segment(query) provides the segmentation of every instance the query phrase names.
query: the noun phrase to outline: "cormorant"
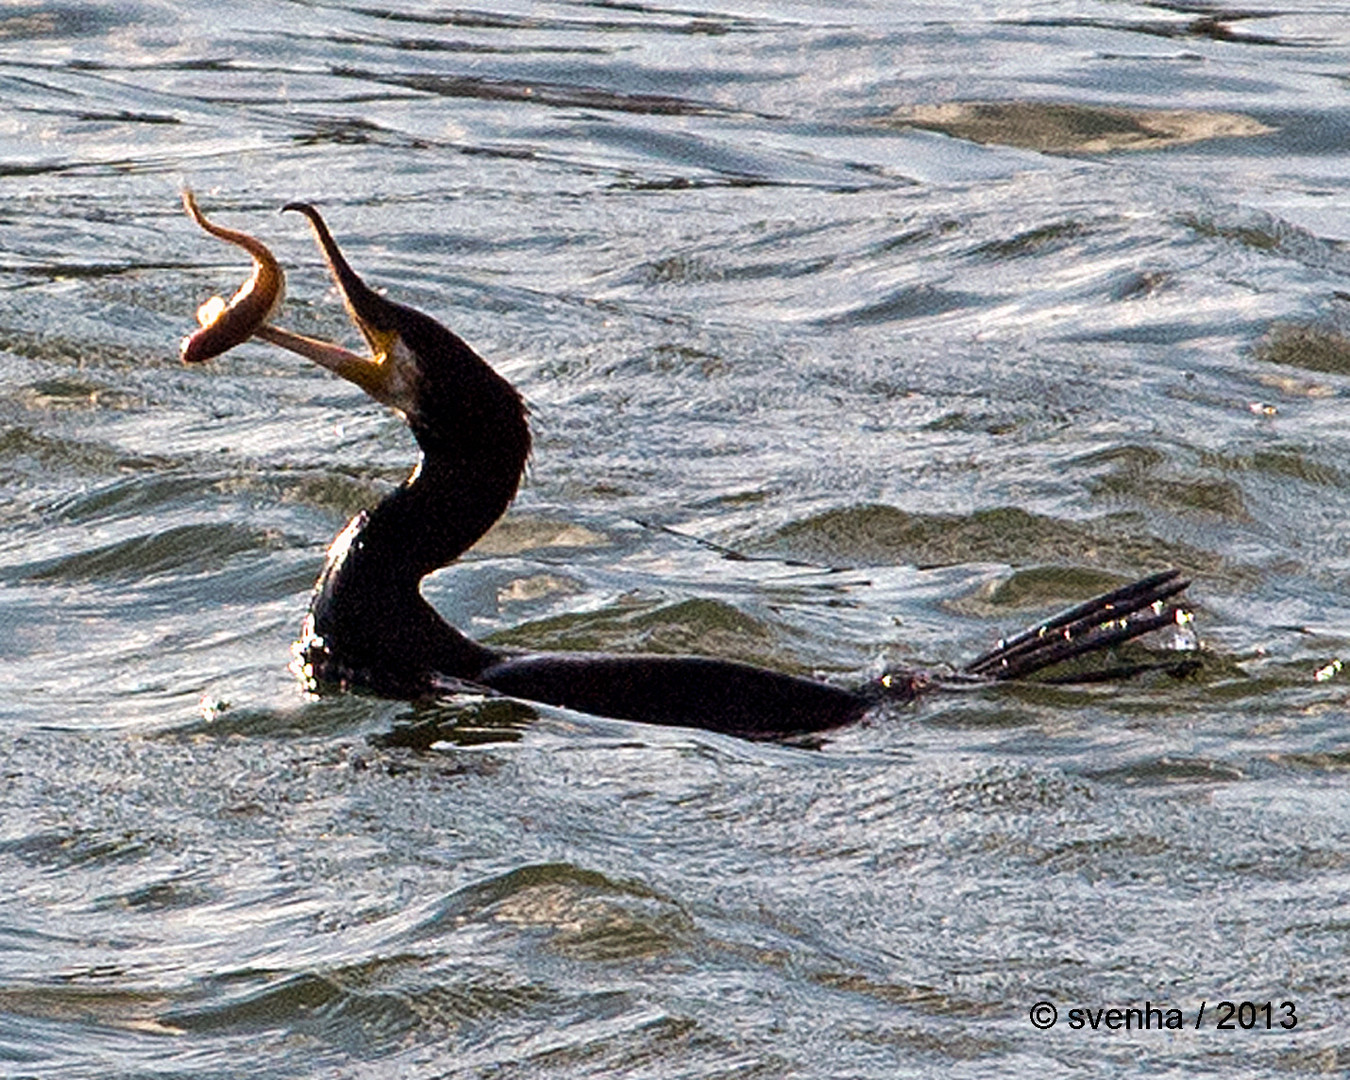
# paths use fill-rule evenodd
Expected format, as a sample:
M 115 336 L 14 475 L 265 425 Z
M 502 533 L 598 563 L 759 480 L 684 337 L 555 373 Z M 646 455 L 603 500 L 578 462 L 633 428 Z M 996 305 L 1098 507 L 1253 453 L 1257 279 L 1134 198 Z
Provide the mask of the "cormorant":
M 303 676 L 311 686 L 363 687 L 387 696 L 415 698 L 466 689 L 505 695 L 618 719 L 701 728 L 752 738 L 781 738 L 821 731 L 856 721 L 883 700 L 910 700 L 928 688 L 1015 679 L 1055 663 L 1121 642 L 1177 621 L 1183 612 L 1172 601 L 1188 584 L 1172 569 L 1091 599 L 1006 641 L 950 678 L 898 671 L 853 689 L 716 658 L 671 655 L 531 654 L 489 648 L 452 628 L 420 595 L 421 579 L 462 555 L 500 518 L 516 494 L 532 445 L 525 405 L 519 393 L 455 334 L 424 313 L 378 295 L 353 272 L 316 209 L 302 202 L 284 206 L 307 217 L 352 321 L 370 345 L 370 357 L 266 323 L 280 298 L 283 277 L 264 245 L 250 237 L 208 224 L 185 194 L 185 204 L 201 227 L 248 250 L 255 260 L 255 275 L 230 305 L 213 299 L 198 314 L 205 327 L 183 343 L 185 360 L 209 359 L 253 335 L 306 357 L 357 385 L 408 423 L 422 454 L 408 479 L 374 508 L 359 512 L 332 543 L 296 648 Z

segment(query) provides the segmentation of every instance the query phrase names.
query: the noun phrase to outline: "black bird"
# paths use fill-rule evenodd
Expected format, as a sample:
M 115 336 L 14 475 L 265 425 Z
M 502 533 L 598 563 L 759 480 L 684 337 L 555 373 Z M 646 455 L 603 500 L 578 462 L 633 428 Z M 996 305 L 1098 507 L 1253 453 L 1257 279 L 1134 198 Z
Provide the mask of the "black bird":
M 421 596 L 420 581 L 460 556 L 495 523 L 516 494 L 531 448 L 526 406 L 518 392 L 455 334 L 422 312 L 386 299 L 364 284 L 345 260 L 315 207 L 297 202 L 283 208 L 307 216 L 353 322 L 371 346 L 370 358 L 272 325 L 258 325 L 255 335 L 308 358 L 353 382 L 404 418 L 419 445 L 421 458 L 409 478 L 375 508 L 358 513 L 334 541 L 318 581 L 297 650 L 304 678 L 314 686 L 363 687 L 387 696 L 413 698 L 466 689 L 501 694 L 614 718 L 708 729 L 751 738 L 782 738 L 826 730 L 855 721 L 883 700 L 910 700 L 925 689 L 1017 678 L 1055 663 L 1132 638 L 1176 621 L 1181 610 L 1170 601 L 1188 585 L 1175 570 L 1165 571 L 1080 605 L 1005 642 L 951 678 L 901 671 L 852 689 L 719 659 L 690 656 L 585 654 L 525 654 L 486 647 L 453 629 Z

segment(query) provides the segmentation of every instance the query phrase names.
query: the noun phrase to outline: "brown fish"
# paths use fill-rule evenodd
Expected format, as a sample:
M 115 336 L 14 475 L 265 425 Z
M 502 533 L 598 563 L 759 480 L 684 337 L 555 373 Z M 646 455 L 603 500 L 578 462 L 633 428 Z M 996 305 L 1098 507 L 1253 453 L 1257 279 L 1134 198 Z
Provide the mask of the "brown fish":
M 185 362 L 194 363 L 209 360 L 246 341 L 268 321 L 281 303 L 285 288 L 284 274 L 275 258 L 265 245 L 247 234 L 216 225 L 207 220 L 197 206 L 192 192 L 185 189 L 182 194 L 184 207 L 197 224 L 210 234 L 244 249 L 253 258 L 254 272 L 228 303 L 217 295 L 198 307 L 197 317 L 202 328 L 181 341 L 181 357 Z

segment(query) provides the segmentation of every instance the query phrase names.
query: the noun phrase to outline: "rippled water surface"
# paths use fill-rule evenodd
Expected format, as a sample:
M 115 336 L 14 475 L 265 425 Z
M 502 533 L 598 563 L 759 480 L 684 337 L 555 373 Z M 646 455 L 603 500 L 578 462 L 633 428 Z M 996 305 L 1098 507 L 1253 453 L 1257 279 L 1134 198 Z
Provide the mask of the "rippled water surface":
M 490 1077 L 1305 1076 L 1350 1068 L 1350 708 L 1350 251 L 1350 7 L 1318 0 L 1230 10 L 1201 3 L 504 3 L 14 3 L 0 7 L 0 1068 L 19 1077 Z M 286 665 L 328 539 L 407 472 L 414 446 L 398 420 L 322 371 L 258 343 L 191 370 L 176 355 L 199 302 L 237 286 L 247 267 L 181 214 L 184 184 L 219 221 L 263 237 L 290 271 L 283 325 L 348 342 L 352 334 L 291 199 L 318 203 L 360 273 L 451 325 L 521 388 L 531 404 L 537 449 L 521 496 L 502 525 L 425 591 L 449 619 L 478 636 L 542 647 L 701 652 L 849 679 L 890 664 L 954 666 L 1048 609 L 1169 564 L 1192 575 L 1201 670 L 1093 685 L 1005 687 L 896 707 L 811 747 L 763 745 L 496 702 L 397 703 L 359 695 L 306 700 Z M 1184 1010 L 1183 1031 L 1074 1030 L 1069 1011 L 1149 1003 Z M 1273 1030 L 1215 1030 L 1221 1000 L 1275 1003 Z M 1028 1010 L 1056 1004 L 1060 1023 L 1038 1031 Z

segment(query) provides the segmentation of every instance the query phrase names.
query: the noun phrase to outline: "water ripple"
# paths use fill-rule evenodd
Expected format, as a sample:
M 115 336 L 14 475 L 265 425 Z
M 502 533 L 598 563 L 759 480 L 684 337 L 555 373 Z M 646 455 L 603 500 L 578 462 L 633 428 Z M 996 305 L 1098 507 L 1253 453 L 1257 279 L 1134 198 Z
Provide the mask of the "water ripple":
M 32 3 L 0 14 L 0 910 L 0 1057 L 28 1076 L 901 1076 L 1139 1071 L 1298 1076 L 1343 1066 L 1345 850 L 1350 850 L 1345 698 L 1350 658 L 1350 399 L 1346 35 L 1327 4 L 1247 10 L 1127 3 L 1050 12 L 1007 5 L 479 3 Z M 319 203 L 355 267 L 379 288 L 448 322 L 522 389 L 531 404 L 537 450 L 514 514 L 462 562 L 426 582 L 427 599 L 474 636 L 527 645 L 710 652 L 851 681 L 889 665 L 950 669 L 1043 612 L 1165 564 L 1193 574 L 1199 665 L 1175 665 L 1177 638 L 1141 648 L 1161 668 L 1133 681 L 991 687 L 886 709 L 809 747 L 769 746 L 464 695 L 412 704 L 348 694 L 310 701 L 286 668 L 329 539 L 406 475 L 416 448 L 399 420 L 309 364 L 253 343 L 205 368 L 182 368 L 176 349 L 202 299 L 235 285 L 243 268 L 183 218 L 176 198 L 186 182 L 223 221 L 261 236 L 289 269 L 286 327 L 348 343 L 354 339 L 303 223 L 274 211 L 297 197 Z M 1027 1027 L 1030 1003 L 1211 1002 L 1220 994 L 1297 1000 L 1306 1025 L 1252 1039 L 1073 1040 Z

